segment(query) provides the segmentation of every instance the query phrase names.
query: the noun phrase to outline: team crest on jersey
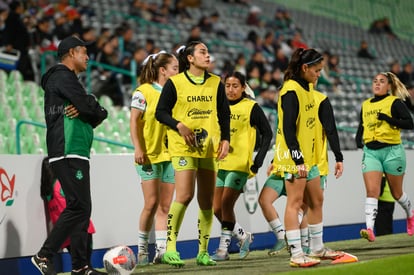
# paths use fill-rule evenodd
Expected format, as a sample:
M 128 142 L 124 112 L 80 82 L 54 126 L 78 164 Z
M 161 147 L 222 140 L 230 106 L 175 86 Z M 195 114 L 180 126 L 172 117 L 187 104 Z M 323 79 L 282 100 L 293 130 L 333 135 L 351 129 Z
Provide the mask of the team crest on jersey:
M 194 129 L 196 145 L 196 147 L 201 148 L 202 148 L 208 135 L 208 133 L 205 129 L 201 128 L 196 128 L 198 129 Z
M 184 157 L 181 157 L 179 160 L 178 164 L 180 165 L 178 166 L 186 166 L 188 162 L 187 161 Z
M 143 171 L 149 176 L 151 176 L 153 173 L 154 172 L 151 165 L 144 165 L 142 168 Z

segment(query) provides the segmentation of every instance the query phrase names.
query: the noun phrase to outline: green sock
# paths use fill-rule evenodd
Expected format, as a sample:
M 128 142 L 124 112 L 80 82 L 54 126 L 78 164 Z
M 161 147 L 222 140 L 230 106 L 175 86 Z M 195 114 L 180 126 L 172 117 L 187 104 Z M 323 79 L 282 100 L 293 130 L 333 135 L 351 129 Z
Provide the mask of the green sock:
M 198 225 L 199 235 L 198 237 L 199 241 L 199 253 L 206 252 L 207 252 L 207 249 L 211 231 L 213 220 L 213 211 L 212 209 L 206 210 L 201 210 L 200 208 L 199 213 Z
M 176 251 L 176 243 L 179 230 L 183 220 L 184 215 L 186 211 L 186 206 L 180 203 L 174 201 L 171 205 L 168 215 L 167 224 L 167 242 L 166 251 Z

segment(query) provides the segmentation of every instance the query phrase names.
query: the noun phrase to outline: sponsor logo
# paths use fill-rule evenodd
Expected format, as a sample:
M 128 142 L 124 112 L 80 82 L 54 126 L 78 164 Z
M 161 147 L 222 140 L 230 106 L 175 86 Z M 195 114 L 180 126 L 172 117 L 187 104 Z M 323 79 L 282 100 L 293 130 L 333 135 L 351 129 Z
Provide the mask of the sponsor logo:
M 0 168 L 0 224 L 2 223 L 6 216 L 6 207 L 9 207 L 13 205 L 14 200 L 13 195 L 14 197 L 15 177 L 14 173 L 10 178 L 6 170 L 1 167 Z
M 77 170 L 75 177 L 79 180 L 82 180 L 83 178 L 83 174 L 81 170 Z

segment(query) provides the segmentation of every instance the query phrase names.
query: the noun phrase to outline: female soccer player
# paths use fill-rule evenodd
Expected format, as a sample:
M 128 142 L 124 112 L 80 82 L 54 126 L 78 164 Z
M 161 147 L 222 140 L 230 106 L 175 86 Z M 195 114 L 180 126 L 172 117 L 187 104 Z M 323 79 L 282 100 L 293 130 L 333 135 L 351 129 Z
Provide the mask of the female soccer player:
M 324 247 L 321 233 L 315 231 L 322 231 L 322 201 L 319 196 L 320 182 L 319 173 L 315 156 L 316 122 L 318 111 L 316 107 L 313 91 L 313 85 L 317 80 L 323 67 L 323 57 L 320 53 L 313 49 L 306 50 L 299 48 L 293 54 L 284 78 L 284 83 L 280 93 L 280 98 L 278 102 L 278 127 L 273 164 L 273 174 L 284 177 L 286 191 L 288 195 L 285 216 L 286 238 L 291 254 L 290 265 L 296 267 L 309 267 L 320 263 L 319 258 L 329 258 L 338 256 L 337 252 L 332 251 Z M 308 212 L 309 232 L 313 239 L 314 244 L 311 253 L 312 257 L 307 256 L 302 252 L 298 215 L 305 198 L 308 206 Z
M 148 254 L 148 245 L 149 233 L 155 220 L 156 254 L 153 261 L 155 263 L 159 263 L 166 249 L 167 231 L 167 216 L 174 192 L 174 171 L 171 163 L 171 159 L 166 146 L 166 127 L 155 119 L 155 111 L 161 92 L 163 86 L 169 77 L 177 74 L 179 68 L 177 59 L 174 55 L 163 52 L 151 55 L 144 61 L 144 65 L 139 80 L 141 84 L 133 94 L 131 104 L 130 127 L 130 134 L 135 150 L 134 156 L 137 172 L 141 179 L 141 185 L 145 203 L 140 215 L 138 239 L 138 265 L 146 265 L 149 263 Z
M 196 261 L 198 265 L 208 266 L 217 264 L 210 257 L 207 250 L 213 219 L 213 201 L 217 170 L 216 160 L 221 160 L 227 156 L 229 150 L 230 132 L 230 111 L 224 88 L 219 77 L 207 72 L 210 61 L 210 56 L 207 46 L 198 40 L 189 43 L 183 48 L 179 50 L 179 56 L 180 73 L 170 78 L 164 86 L 156 111 L 156 118 L 162 123 L 169 127 L 167 131 L 169 150 L 175 172 L 176 197 L 170 208 L 168 216 L 167 251 L 163 256 L 163 262 L 176 266 L 183 266 L 184 262 L 177 251 L 176 242 L 186 209 L 194 196 L 195 188 L 197 182 L 197 198 L 199 206 L 198 227 L 199 248 Z
M 366 228 L 360 231 L 361 237 L 366 239 L 372 243 L 375 239 L 375 235 L 373 230 L 378 207 L 378 198 L 380 193 L 382 176 L 384 172 L 386 177 L 393 197 L 401 206 L 405 210 L 407 217 L 407 232 L 409 236 L 413 235 L 414 229 L 414 215 L 409 197 L 403 190 L 403 179 L 406 167 L 406 161 L 405 152 L 401 140 L 401 129 L 414 129 L 413 121 L 409 111 L 403 101 L 409 98 L 409 94 L 407 90 L 395 74 L 388 72 L 378 73 L 374 78 L 372 85 L 373 97 L 364 101 L 361 108 L 360 121 L 356 137 L 357 148 L 363 148 L 362 170 L 366 191 L 365 214 L 366 224 Z
M 252 234 L 244 231 L 236 222 L 234 210 L 234 206 L 247 181 L 248 177 L 254 176 L 262 165 L 270 144 L 273 135 L 268 121 L 263 111 L 257 103 L 248 97 L 245 91 L 246 87 L 246 77 L 239 72 L 232 72 L 225 77 L 225 87 L 226 95 L 230 105 L 231 117 L 230 126 L 232 130 L 231 134 L 230 151 L 226 158 L 220 161 L 218 165 L 218 174 L 214 198 L 214 214 L 221 223 L 221 235 L 219 247 L 216 251 L 212 258 L 217 261 L 229 260 L 228 247 L 231 241 L 232 232 L 240 240 L 240 259 L 246 258 L 249 252 L 249 247 L 252 241 Z M 256 133 L 258 133 L 260 138 L 260 147 L 254 159 L 253 154 L 256 142 Z

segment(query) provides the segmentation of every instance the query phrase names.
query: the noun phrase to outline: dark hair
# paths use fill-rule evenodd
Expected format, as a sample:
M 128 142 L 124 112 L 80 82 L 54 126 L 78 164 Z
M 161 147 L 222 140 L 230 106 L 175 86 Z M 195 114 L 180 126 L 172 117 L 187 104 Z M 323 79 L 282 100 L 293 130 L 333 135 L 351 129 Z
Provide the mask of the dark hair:
M 246 86 L 246 79 L 245 75 L 238 71 L 231 71 L 233 72 L 229 72 L 226 76 L 225 75 L 224 82 L 229 78 L 232 77 L 237 78 L 240 82 L 241 86 Z M 242 96 L 242 97 L 246 97 L 247 96 L 245 91 L 243 91 Z
M 46 201 L 48 196 L 52 195 L 53 191 L 53 185 L 55 181 L 55 178 L 49 164 L 49 158 L 45 157 L 42 162 L 41 173 L 41 179 L 40 194 L 42 199 Z
M 182 72 L 188 69 L 190 66 L 188 59 L 188 55 L 194 55 L 194 51 L 196 46 L 200 44 L 203 44 L 203 42 L 199 41 L 191 41 L 186 45 L 184 49 L 180 50 L 177 54 L 179 63 L 179 72 Z
M 159 68 L 166 67 L 166 65 L 170 63 L 171 59 L 175 58 L 174 55 L 167 53 L 160 53 L 154 57 L 152 56 L 148 57 L 148 61 L 147 62 L 142 68 L 142 70 L 139 77 L 139 83 L 143 84 L 146 83 L 152 83 L 158 80 L 159 74 Z
M 9 9 L 12 11 L 17 11 L 15 10 L 23 4 L 19 1 L 13 1 L 9 3 Z
M 302 65 L 307 64 L 305 65 L 312 66 L 313 66 L 322 62 L 323 61 L 323 57 L 319 52 L 314 49 L 309 49 L 297 48 L 293 53 L 291 59 L 285 72 L 284 79 L 284 81 L 291 79 L 294 77 L 299 77 L 300 75 Z
M 237 78 L 240 82 L 242 85 L 246 85 L 246 78 L 241 72 L 237 71 L 231 71 L 233 72 L 229 72 L 225 77 L 224 81 L 226 81 L 228 78 L 233 77 Z

